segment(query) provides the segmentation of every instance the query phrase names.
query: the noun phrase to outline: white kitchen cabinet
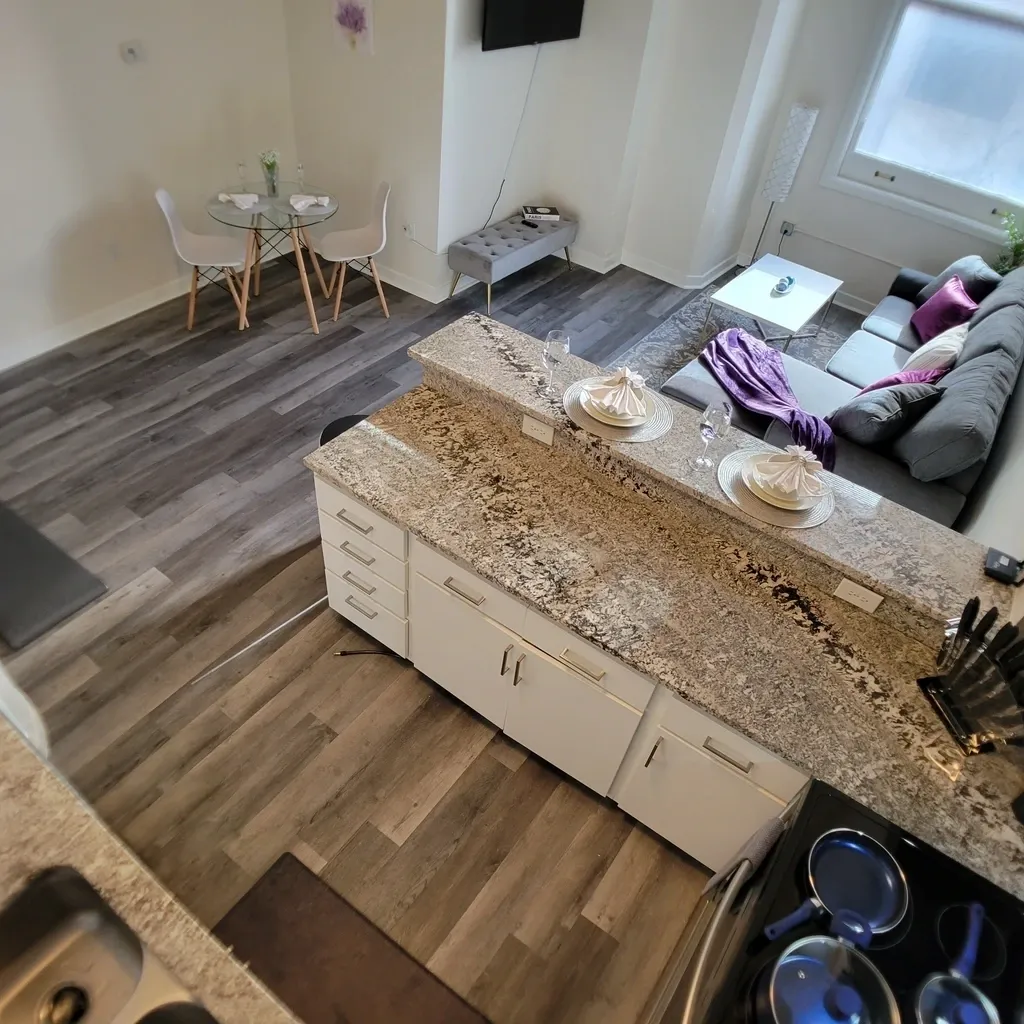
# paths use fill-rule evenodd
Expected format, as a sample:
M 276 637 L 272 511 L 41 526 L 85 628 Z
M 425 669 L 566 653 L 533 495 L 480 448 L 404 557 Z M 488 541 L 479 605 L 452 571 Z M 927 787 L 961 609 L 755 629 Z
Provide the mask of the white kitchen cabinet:
M 408 647 L 406 619 L 395 615 L 366 594 L 363 585 L 353 585 L 351 581 L 338 576 L 327 568 L 325 572 L 329 606 L 365 632 L 402 657 L 406 657 Z
M 710 750 L 699 749 L 660 726 L 646 736 L 645 755 L 635 763 L 621 786 L 617 786 L 617 800 L 622 809 L 711 869 L 718 870 L 762 824 L 779 813 L 787 802 L 768 793 L 747 780 L 743 771 Z
M 449 592 L 416 572 L 412 572 L 410 596 L 410 635 L 409 656 L 417 669 L 500 728 L 505 728 L 507 696 L 515 664 L 518 636 L 484 615 L 467 600 Z
M 521 641 L 514 650 L 515 659 L 504 729 L 507 735 L 603 796 L 607 794 L 641 718 L 641 713 L 531 645 Z

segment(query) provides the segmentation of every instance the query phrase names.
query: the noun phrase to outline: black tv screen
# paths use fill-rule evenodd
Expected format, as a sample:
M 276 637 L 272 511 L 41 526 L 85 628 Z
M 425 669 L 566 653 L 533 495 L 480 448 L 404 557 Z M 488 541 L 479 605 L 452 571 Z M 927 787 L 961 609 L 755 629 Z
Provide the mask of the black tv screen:
M 483 34 L 483 50 L 492 50 L 576 38 L 580 35 L 584 0 L 485 0 Z

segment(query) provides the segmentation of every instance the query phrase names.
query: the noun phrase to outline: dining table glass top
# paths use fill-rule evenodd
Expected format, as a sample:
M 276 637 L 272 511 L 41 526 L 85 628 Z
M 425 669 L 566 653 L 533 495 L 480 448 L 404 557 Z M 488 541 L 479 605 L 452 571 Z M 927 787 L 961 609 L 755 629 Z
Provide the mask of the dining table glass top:
M 206 210 L 213 219 L 228 226 L 244 229 L 270 225 L 284 231 L 324 222 L 338 211 L 338 200 L 327 191 L 308 184 L 291 181 L 278 181 L 277 196 L 268 196 L 265 182 L 232 185 L 218 191 L 206 202 Z M 220 201 L 220 194 L 255 193 L 259 198 L 255 205 L 243 210 L 230 201 Z M 302 211 L 296 210 L 291 204 L 292 195 L 302 195 L 328 199 L 327 205 L 313 205 Z

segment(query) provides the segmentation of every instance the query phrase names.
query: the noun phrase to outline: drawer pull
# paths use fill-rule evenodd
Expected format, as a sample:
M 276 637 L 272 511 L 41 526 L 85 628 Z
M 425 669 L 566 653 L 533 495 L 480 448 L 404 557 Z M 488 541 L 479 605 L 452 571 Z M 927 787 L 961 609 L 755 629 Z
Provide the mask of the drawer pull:
M 469 593 L 460 588 L 455 582 L 454 577 L 450 576 L 444 581 L 444 586 L 456 594 L 463 599 L 475 606 L 480 606 L 485 600 L 485 596 L 474 597 Z
M 365 566 L 370 566 L 377 560 L 372 556 L 365 556 L 356 549 L 351 546 L 348 541 L 344 541 L 341 545 L 341 549 Z
M 589 667 L 581 660 L 567 647 L 559 657 L 559 660 L 596 683 L 600 683 L 607 673 L 603 670 L 596 671 Z
M 501 676 L 503 676 L 509 671 L 508 664 L 508 656 L 513 649 L 514 645 L 510 644 L 504 649 L 501 666 Z
M 877 170 L 874 173 L 874 177 L 882 179 L 891 182 L 895 182 L 895 175 L 890 174 Z
M 513 685 L 517 687 L 522 680 L 520 674 L 522 665 L 526 658 L 525 653 L 516 660 L 514 671 Z
M 376 591 L 377 587 L 363 583 L 348 570 L 343 575 L 343 579 L 364 593 L 368 596 L 372 595 Z
M 377 611 L 369 610 L 365 608 L 351 596 L 346 596 L 345 603 L 351 606 L 369 619 L 373 619 L 377 617 L 378 613 Z
M 713 737 L 708 736 L 703 744 L 703 748 L 709 752 L 745 774 L 749 774 L 753 766 L 753 762 L 743 763 L 716 746 Z
M 657 752 L 663 741 L 663 737 L 659 737 L 656 741 L 651 750 L 644 764 L 644 768 L 648 768 L 652 762 Z
M 347 515 L 347 509 L 342 508 L 336 515 L 336 518 L 353 528 L 365 536 L 370 534 L 373 530 L 373 526 L 363 526 L 358 521 L 354 520 Z

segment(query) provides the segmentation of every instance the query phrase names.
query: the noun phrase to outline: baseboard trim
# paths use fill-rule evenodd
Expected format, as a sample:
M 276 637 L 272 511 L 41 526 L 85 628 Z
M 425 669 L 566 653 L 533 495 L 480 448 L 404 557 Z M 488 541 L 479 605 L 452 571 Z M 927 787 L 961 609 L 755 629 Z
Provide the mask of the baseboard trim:
M 863 298 L 840 290 L 836 295 L 834 302 L 841 307 L 866 316 L 871 313 L 877 303 Z
M 737 264 L 740 258 L 738 254 L 732 254 L 702 274 L 681 274 L 678 269 L 653 261 L 634 253 L 624 252 L 621 259 L 625 265 L 682 289 L 691 290 L 704 288 Z

